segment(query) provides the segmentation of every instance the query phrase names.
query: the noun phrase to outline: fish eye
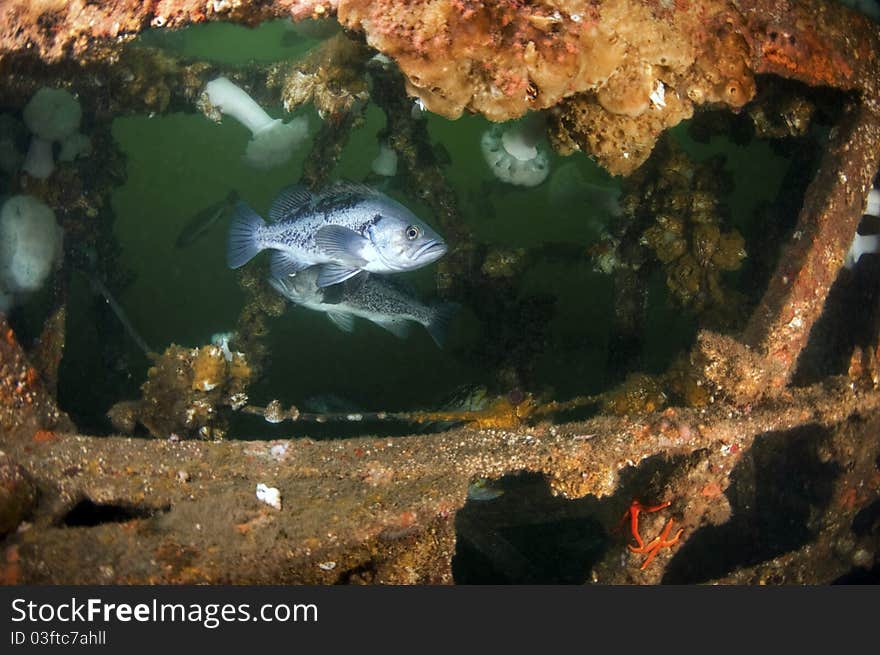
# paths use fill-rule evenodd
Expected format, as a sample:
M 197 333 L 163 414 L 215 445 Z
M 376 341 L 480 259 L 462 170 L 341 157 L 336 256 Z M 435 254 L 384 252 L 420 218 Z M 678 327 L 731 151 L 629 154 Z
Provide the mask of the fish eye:
M 406 228 L 405 232 L 406 236 L 409 240 L 416 240 L 421 234 L 421 230 L 416 225 L 411 225 Z

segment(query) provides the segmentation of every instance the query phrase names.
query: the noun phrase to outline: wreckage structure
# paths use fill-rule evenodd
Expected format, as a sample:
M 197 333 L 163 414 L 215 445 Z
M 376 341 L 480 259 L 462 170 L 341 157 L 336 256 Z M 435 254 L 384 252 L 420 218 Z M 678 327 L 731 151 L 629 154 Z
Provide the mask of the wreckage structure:
M 66 238 L 95 244 L 106 280 L 114 279 L 109 193 L 124 180 L 124 161 L 112 145 L 109 124 L 116 115 L 195 111 L 207 80 L 224 73 L 268 103 L 315 103 L 325 121 L 304 166 L 303 182 L 316 187 L 327 179 L 367 96 L 382 108 L 405 181 L 430 206 L 451 247 L 436 278 L 440 293 L 483 310 L 503 394 L 481 408 L 397 415 L 415 425 L 456 422 L 450 430 L 383 437 L 380 411 L 374 435 L 339 439 L 236 440 L 216 417 L 232 407 L 278 421 L 333 420 L 304 414 L 284 399 L 259 407 L 245 403 L 244 389 L 265 361 L 266 318 L 281 311 L 252 272 L 240 274 L 248 301 L 237 326 L 242 360 L 224 363 L 210 346 L 195 350 L 172 347 L 155 357 L 141 398 L 110 410 L 120 434 L 138 423 L 158 438 L 82 435 L 56 400 L 58 366 L 64 352 L 67 260 L 54 283 L 55 304 L 36 346 L 26 348 L 6 319 L 0 321 L 0 578 L 7 583 L 440 583 L 478 581 L 474 559 L 506 581 L 817 583 L 875 575 L 880 564 L 880 313 L 876 294 L 865 304 L 843 302 L 844 262 L 880 164 L 880 27 L 849 8 L 823 0 L 423 0 L 345 0 L 33 2 L 5 0 L 0 31 L 0 106 L 17 111 L 40 86 L 63 87 L 78 95 L 106 157 L 55 172 L 64 184 L 14 181 L 60 212 Z M 552 144 L 560 154 L 585 153 L 624 182 L 624 212 L 631 220 L 601 253 L 551 248 L 505 255 L 478 244 L 460 219 L 457 199 L 410 109 L 415 96 L 427 110 L 453 119 L 469 111 L 499 122 L 544 110 Z M 702 318 L 692 348 L 665 375 L 643 375 L 624 360 L 625 381 L 600 395 L 561 401 L 527 393 L 535 327 L 510 322 L 530 311 L 493 302 L 536 259 L 610 257 L 622 357 L 644 320 L 638 299 L 640 263 L 650 258 L 664 269 L 672 294 Z M 758 302 L 741 306 L 722 285 L 720 272 L 735 269 L 744 255 L 742 238 L 715 217 L 712 184 L 663 135 L 686 118 L 724 134 L 733 116 L 752 120 L 755 137 L 803 139 L 820 113 L 828 119 L 809 178 L 787 186 L 797 223 L 767 228 L 772 254 Z M 344 29 L 303 60 L 229 70 L 129 44 L 139 32 L 220 20 L 249 25 L 284 17 L 300 20 L 338 20 Z M 508 491 L 490 502 L 467 502 L 469 484 L 496 479 Z M 264 481 L 280 491 L 276 508 L 257 501 L 253 489 Z M 592 526 L 577 549 L 558 526 Z M 362 75 L 378 52 L 395 64 L 378 67 L 369 89 Z M 530 550 L 514 536 L 530 530 L 544 545 Z M 568 418 L 591 407 L 586 421 Z M 845 327 L 857 337 L 834 340 Z M 733 305 L 743 320 L 723 315 Z

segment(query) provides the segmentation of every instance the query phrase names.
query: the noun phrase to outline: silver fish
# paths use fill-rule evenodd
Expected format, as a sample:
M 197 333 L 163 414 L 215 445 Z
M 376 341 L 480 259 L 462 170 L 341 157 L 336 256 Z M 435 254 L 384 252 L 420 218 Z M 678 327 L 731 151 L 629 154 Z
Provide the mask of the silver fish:
M 415 298 L 400 284 L 382 276 L 363 274 L 340 284 L 329 287 L 318 287 L 319 266 L 308 268 L 292 275 L 269 279 L 269 283 L 281 294 L 294 303 L 312 310 L 326 313 L 332 322 L 344 331 L 351 332 L 354 328 L 354 317 L 362 317 L 389 331 L 400 338 L 405 338 L 408 333 L 410 322 L 420 323 L 426 328 L 437 345 L 442 348 L 445 341 L 448 324 L 459 306 L 452 303 L 430 306 L 426 305 Z
M 197 212 L 186 224 L 181 231 L 176 241 L 176 247 L 180 248 L 188 246 L 195 242 L 211 229 L 216 223 L 228 213 L 239 200 L 237 192 L 232 190 L 225 198 Z
M 400 203 L 365 185 L 340 181 L 317 195 L 300 186 L 286 187 L 276 198 L 269 210 L 269 224 L 243 201 L 236 206 L 229 232 L 227 262 L 230 269 L 242 266 L 264 249 L 273 249 L 270 267 L 272 278 L 283 278 L 314 265 L 321 265 L 317 277 L 317 287 L 324 287 L 342 282 L 362 272 L 389 273 L 416 269 L 436 261 L 446 252 L 447 246 L 438 234 Z

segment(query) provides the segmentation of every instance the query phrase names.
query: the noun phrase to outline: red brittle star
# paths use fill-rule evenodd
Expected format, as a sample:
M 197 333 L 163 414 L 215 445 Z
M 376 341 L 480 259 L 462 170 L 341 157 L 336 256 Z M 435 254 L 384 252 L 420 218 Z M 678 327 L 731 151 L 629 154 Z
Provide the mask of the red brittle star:
M 671 540 L 667 539 L 673 524 L 673 518 L 669 520 L 660 535 L 646 545 L 638 532 L 638 517 L 641 512 L 652 513 L 668 507 L 671 503 L 668 501 L 655 506 L 648 506 L 641 504 L 637 499 L 633 501 L 621 520 L 622 523 L 629 515 L 630 519 L 631 533 L 639 546 L 627 545 L 632 552 L 648 554 L 640 569 L 644 570 L 650 563 L 661 548 L 671 546 L 678 542 L 683 530 L 679 530 Z

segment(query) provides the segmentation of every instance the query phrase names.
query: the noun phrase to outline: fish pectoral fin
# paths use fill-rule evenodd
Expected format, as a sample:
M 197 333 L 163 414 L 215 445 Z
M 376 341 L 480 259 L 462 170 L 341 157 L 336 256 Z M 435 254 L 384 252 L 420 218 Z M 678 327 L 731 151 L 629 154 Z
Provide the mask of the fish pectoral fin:
M 282 189 L 273 202 L 269 210 L 269 218 L 272 222 L 281 220 L 295 213 L 304 207 L 311 204 L 315 197 L 304 187 L 300 185 L 291 185 Z
M 326 225 L 315 232 L 315 243 L 322 252 L 328 256 L 341 261 L 355 268 L 362 268 L 368 263 L 361 255 L 363 249 L 370 241 L 353 230 L 339 225 Z
M 301 261 L 294 256 L 287 252 L 279 250 L 274 250 L 270 257 L 270 272 L 273 278 L 285 278 L 307 268 L 309 264 Z
M 316 281 L 318 287 L 326 287 L 343 282 L 357 275 L 362 272 L 359 268 L 352 268 L 343 264 L 322 264 Z
M 272 288 L 281 295 L 286 298 L 289 296 L 289 290 L 287 286 L 287 278 L 277 278 L 271 277 L 266 280 Z
M 396 318 L 392 319 L 371 319 L 375 324 L 392 333 L 397 337 L 402 339 L 408 337 L 410 326 L 407 320 Z
M 350 333 L 354 331 L 354 317 L 350 314 L 340 312 L 328 311 L 326 313 L 329 319 L 342 331 Z

